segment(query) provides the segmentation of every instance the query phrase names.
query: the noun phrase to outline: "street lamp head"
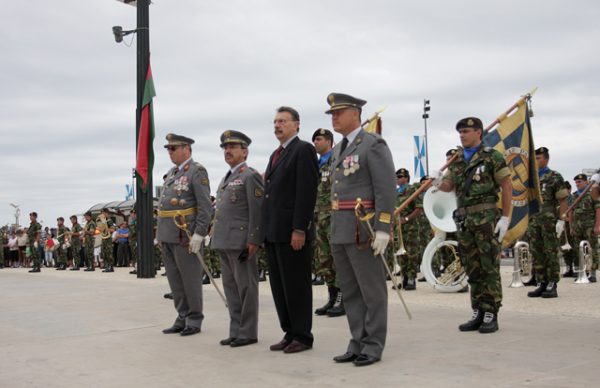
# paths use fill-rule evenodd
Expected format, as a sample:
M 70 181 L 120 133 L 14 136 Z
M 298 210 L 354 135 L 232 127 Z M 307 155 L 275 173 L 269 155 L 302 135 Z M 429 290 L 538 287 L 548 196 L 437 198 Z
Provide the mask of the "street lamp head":
M 122 27 L 120 26 L 113 26 L 112 29 L 115 39 L 116 42 L 119 43 L 123 41 L 123 36 L 124 36 Z

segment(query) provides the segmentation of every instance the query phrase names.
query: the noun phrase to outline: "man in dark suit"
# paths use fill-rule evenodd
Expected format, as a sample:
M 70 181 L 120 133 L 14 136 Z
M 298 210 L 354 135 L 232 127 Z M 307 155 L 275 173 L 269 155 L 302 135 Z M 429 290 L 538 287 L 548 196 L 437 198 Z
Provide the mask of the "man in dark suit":
M 315 237 L 315 231 L 312 216 L 314 210 L 318 180 L 318 169 L 315 149 L 311 144 L 298 139 L 299 123 L 299 114 L 295 109 L 288 107 L 279 107 L 274 120 L 275 135 L 280 143 L 280 147 L 271 155 L 265 174 L 265 192 L 262 215 L 271 286 L 273 296 L 281 327 L 285 334 L 283 339 L 269 348 L 273 351 L 282 351 L 286 353 L 295 353 L 312 348 L 313 338 L 311 331 L 312 327 L 312 303 L 311 270 L 312 255 L 311 242 Z

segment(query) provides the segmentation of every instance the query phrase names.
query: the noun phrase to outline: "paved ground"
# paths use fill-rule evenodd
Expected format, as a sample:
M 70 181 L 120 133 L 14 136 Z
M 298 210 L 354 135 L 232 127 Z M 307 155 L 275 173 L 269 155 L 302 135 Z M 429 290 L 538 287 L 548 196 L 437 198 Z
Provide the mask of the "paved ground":
M 129 269 L 117 268 L 115 274 L 44 270 L 39 274 L 30 274 L 24 269 L 0 269 L 0 349 L 2 356 L 0 387 L 188 387 L 193 386 L 220 387 L 361 387 L 376 386 L 463 387 L 488 386 L 578 387 L 596 385 L 600 360 L 600 284 L 576 285 L 571 278 L 559 283 L 559 298 L 547 300 L 526 298 L 526 289 L 504 289 L 505 300 L 500 319 L 500 331 L 494 334 L 460 333 L 456 326 L 470 316 L 467 294 L 441 294 L 419 282 L 417 291 L 403 293 L 414 317 L 408 320 L 397 297 L 390 291 L 390 315 L 387 345 L 382 362 L 366 368 L 335 364 L 330 357 L 344 352 L 349 335 L 345 318 L 314 317 L 315 346 L 311 351 L 290 355 L 269 351 L 268 346 L 282 338 L 267 282 L 261 284 L 259 344 L 237 349 L 220 346 L 217 341 L 227 336 L 228 315 L 215 290 L 205 286 L 205 319 L 201 334 L 189 337 L 162 334 L 160 330 L 171 325 L 174 315 L 172 302 L 161 297 L 168 289 L 166 278 L 138 279 L 127 273 Z M 315 289 L 314 306 L 321 306 L 326 298 L 326 287 L 318 285 Z M 503 265 L 503 284 L 508 285 L 511 279 L 510 267 Z

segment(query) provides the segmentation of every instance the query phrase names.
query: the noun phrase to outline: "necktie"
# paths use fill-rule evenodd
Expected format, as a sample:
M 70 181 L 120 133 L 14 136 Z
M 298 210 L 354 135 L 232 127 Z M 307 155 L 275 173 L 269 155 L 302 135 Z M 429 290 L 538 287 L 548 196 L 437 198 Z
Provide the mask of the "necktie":
M 276 164 L 278 159 L 283 149 L 282 145 L 281 147 L 280 145 L 275 152 L 273 158 L 272 157 L 271 168 L 273 168 Z
M 348 140 L 345 136 L 342 141 L 341 146 L 340 154 L 342 154 L 346 148 L 348 144 Z
M 227 179 L 231 176 L 231 170 L 229 170 L 226 175 L 224 181 L 224 182 L 228 180 Z

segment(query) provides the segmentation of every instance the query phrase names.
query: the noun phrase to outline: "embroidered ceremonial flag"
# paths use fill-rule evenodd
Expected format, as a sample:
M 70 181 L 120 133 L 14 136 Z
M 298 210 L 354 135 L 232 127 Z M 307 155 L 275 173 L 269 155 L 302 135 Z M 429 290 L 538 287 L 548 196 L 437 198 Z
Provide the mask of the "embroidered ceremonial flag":
M 414 136 L 415 147 L 414 149 L 415 153 L 414 160 L 414 174 L 415 178 L 420 178 L 426 175 L 424 166 L 424 162 L 426 159 L 424 136 Z
M 531 128 L 529 110 L 526 102 L 524 99 L 518 107 L 517 111 L 509 116 L 500 117 L 498 128 L 485 136 L 484 143 L 502 153 L 511 172 L 512 186 L 512 203 L 513 207 L 509 229 L 503 241 L 503 247 L 509 246 L 525 234 L 530 216 L 538 212 L 542 200 L 535 156 L 535 150 Z
M 154 133 L 154 124 L 152 102 L 153 97 L 155 97 L 155 92 L 150 64 L 149 62 L 144 90 L 137 143 L 136 170 L 136 174 L 138 177 L 138 183 L 141 189 L 146 192 L 148 188 L 147 182 L 149 174 L 152 174 L 154 159 L 153 147 Z

